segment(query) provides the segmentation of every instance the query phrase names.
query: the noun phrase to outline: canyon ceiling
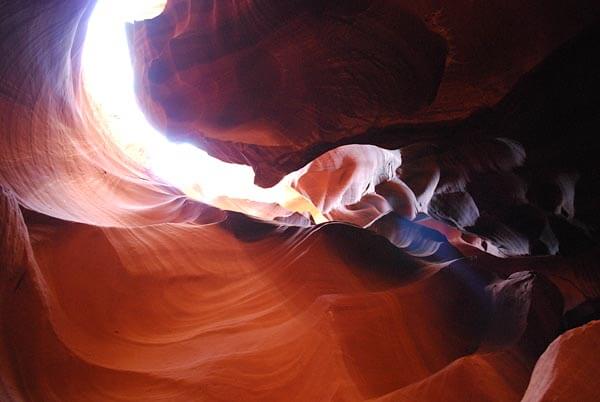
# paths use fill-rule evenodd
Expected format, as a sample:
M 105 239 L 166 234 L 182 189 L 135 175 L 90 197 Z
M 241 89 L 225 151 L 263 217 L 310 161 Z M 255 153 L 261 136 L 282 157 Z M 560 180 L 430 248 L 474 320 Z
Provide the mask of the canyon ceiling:
M 143 166 L 115 143 L 84 86 L 81 55 L 94 0 L 0 1 L 0 401 L 579 401 L 600 401 L 600 251 L 598 247 L 600 220 L 600 140 L 600 1 L 433 0 L 169 0 L 160 16 L 127 24 L 137 99 L 147 118 L 172 141 L 193 144 L 221 161 L 252 166 L 257 186 L 268 187 L 284 182 L 311 208 L 311 213 L 282 204 L 235 199 L 200 202 Z M 188 173 L 219 177 L 218 170 Z

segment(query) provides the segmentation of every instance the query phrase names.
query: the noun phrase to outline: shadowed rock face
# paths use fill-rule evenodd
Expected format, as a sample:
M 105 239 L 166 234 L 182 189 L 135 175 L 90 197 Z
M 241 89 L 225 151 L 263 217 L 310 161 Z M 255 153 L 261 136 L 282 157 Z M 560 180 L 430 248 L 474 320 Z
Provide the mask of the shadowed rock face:
M 598 238 L 600 173 L 593 134 L 600 123 L 598 61 L 600 30 L 597 2 L 511 2 L 289 1 L 170 1 L 162 16 L 130 26 L 140 99 L 147 112 L 172 138 L 189 140 L 227 161 L 242 161 L 256 167 L 260 184 L 272 183 L 291 171 L 291 184 L 333 222 L 315 226 L 307 215 L 288 215 L 269 222 L 194 202 L 132 162 L 110 140 L 91 109 L 80 81 L 80 51 L 93 2 L 60 0 L 48 2 L 0 1 L 0 295 L 0 401 L 227 401 L 231 400 L 392 401 L 495 401 L 598 400 L 598 301 L 600 290 Z
M 134 36 L 138 51 L 140 76 L 151 109 L 156 111 L 155 119 L 178 139 L 193 138 L 199 131 L 209 137 L 267 146 L 305 146 L 320 140 L 332 141 L 364 131 L 370 127 L 391 122 L 414 112 L 433 100 L 444 69 L 447 45 L 442 37 L 428 29 L 426 24 L 395 1 L 286 1 L 272 2 L 259 0 L 237 1 L 170 1 L 164 14 L 155 20 L 135 25 Z
M 342 141 L 374 143 L 373 134 L 394 123 L 412 123 L 393 132 L 394 141 L 414 142 L 409 136 L 412 124 L 441 122 L 463 118 L 482 107 L 491 107 L 507 94 L 520 77 L 539 63 L 552 51 L 599 16 L 598 6 L 593 1 L 579 1 L 569 4 L 540 1 L 519 2 L 493 1 L 488 2 L 452 1 L 447 2 L 382 0 L 341 2 L 337 1 L 205 1 L 179 0 L 170 2 L 163 15 L 151 21 L 136 23 L 132 30 L 141 101 L 151 117 L 171 138 L 195 143 L 221 159 L 251 164 L 257 172 L 257 184 L 272 186 L 285 174 L 300 168 L 333 144 Z M 428 127 L 417 136 L 432 134 Z

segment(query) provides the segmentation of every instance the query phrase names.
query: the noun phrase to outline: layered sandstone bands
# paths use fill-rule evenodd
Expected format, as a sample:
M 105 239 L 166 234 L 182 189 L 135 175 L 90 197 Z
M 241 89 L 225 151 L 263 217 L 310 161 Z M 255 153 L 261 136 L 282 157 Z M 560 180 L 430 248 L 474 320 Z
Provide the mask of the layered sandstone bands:
M 557 5 L 530 3 L 445 3 L 440 14 L 431 3 L 383 1 L 332 3 L 288 1 L 280 2 L 171 1 L 162 17 L 130 27 L 139 75 L 139 93 L 148 114 L 165 126 L 171 138 L 187 138 L 223 159 L 255 165 L 264 184 L 302 168 L 294 185 L 335 222 L 314 226 L 306 216 L 289 216 L 270 223 L 196 203 L 123 156 L 94 116 L 80 84 L 79 55 L 92 2 L 61 0 L 49 2 L 0 2 L 0 188 L 0 399 L 10 401 L 192 401 L 196 400 L 435 401 L 496 401 L 599 400 L 597 300 L 600 294 L 597 242 L 598 172 L 590 134 L 597 125 L 599 84 L 592 58 L 598 47 L 597 6 L 585 2 Z M 237 80 L 218 79 L 225 86 L 213 87 L 202 80 L 237 71 Z M 349 86 L 342 72 L 361 76 Z M 349 49 L 360 54 L 359 59 L 345 59 Z M 315 36 L 315 26 L 329 33 Z M 496 37 L 500 43 L 482 51 Z

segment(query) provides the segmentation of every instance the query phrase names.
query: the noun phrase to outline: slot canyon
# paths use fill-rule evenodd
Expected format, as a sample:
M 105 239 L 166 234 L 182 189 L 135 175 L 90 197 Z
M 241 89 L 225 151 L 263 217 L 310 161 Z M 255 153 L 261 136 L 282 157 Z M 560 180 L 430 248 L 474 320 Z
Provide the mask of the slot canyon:
M 0 0 L 0 402 L 335 401 L 417 402 L 600 401 L 600 140 L 600 1 L 589 0 Z

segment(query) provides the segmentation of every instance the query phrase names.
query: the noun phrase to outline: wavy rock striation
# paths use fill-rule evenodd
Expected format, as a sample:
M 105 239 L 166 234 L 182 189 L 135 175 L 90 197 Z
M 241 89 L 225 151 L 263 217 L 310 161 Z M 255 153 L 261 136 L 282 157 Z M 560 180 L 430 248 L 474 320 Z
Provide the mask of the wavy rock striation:
M 495 401 L 598 400 L 600 385 L 597 379 L 600 278 L 598 267 L 598 151 L 590 135 L 598 126 L 599 84 L 595 59 L 600 29 L 596 2 L 578 1 L 560 5 L 543 2 L 427 2 L 197 1 L 171 0 L 162 16 L 129 27 L 138 74 L 138 92 L 148 115 L 165 128 L 172 138 L 186 138 L 226 161 L 242 161 L 256 167 L 261 184 L 273 183 L 290 172 L 293 185 L 333 221 L 318 225 L 299 213 L 266 221 L 195 202 L 128 159 L 112 141 L 81 86 L 80 53 L 93 2 L 77 0 L 31 1 L 0 1 L 0 336 L 0 400 L 5 401 L 416 401 Z

